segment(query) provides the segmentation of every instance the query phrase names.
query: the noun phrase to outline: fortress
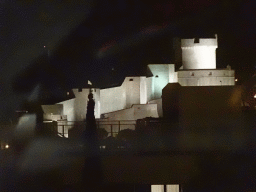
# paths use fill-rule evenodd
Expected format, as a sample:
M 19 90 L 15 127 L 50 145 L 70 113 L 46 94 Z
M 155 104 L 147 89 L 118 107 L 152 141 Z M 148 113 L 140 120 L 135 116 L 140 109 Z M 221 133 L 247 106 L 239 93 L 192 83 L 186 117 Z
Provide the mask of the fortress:
M 177 71 L 175 71 L 175 64 L 149 64 L 148 68 L 153 75 L 149 77 L 143 76 L 126 77 L 121 86 L 103 89 L 96 88 L 92 87 L 92 92 L 94 96 L 95 104 L 95 115 L 96 119 L 101 119 L 107 121 L 118 121 L 133 120 L 133 121 L 147 117 L 163 117 L 162 100 L 162 90 L 169 83 L 179 83 L 182 87 L 191 86 L 235 86 L 235 73 L 229 65 L 224 69 L 216 69 L 216 49 L 218 46 L 216 34 L 215 38 L 205 38 L 181 39 L 180 43 L 182 52 L 182 67 Z M 75 98 L 64 101 L 51 106 L 43 106 L 46 120 L 53 120 L 54 115 L 57 121 L 59 117 L 66 119 L 68 121 L 84 121 L 86 115 L 87 99 L 90 89 L 88 88 L 81 89 L 72 89 L 75 96 Z

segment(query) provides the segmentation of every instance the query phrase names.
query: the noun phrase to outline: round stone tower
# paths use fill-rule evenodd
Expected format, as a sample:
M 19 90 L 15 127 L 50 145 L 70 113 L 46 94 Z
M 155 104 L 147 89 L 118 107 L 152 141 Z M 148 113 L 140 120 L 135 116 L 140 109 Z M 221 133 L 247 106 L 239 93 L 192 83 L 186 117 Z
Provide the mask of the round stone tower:
M 217 44 L 217 35 L 215 35 L 215 38 L 204 38 L 198 39 L 200 38 L 186 39 L 181 39 L 182 59 L 183 68 L 184 70 L 189 69 L 216 69 L 216 49 L 218 45 Z

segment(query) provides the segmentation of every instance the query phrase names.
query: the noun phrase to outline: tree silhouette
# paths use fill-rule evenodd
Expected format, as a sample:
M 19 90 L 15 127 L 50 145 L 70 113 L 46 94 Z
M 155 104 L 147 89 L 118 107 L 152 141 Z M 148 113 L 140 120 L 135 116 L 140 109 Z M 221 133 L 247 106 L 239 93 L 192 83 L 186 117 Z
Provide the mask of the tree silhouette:
M 97 191 L 101 185 L 102 181 L 102 174 L 101 163 L 100 154 L 97 131 L 96 127 L 96 123 L 94 113 L 95 101 L 94 103 L 93 96 L 91 89 L 90 92 L 88 96 L 89 101 L 88 102 L 87 108 L 86 123 L 86 127 L 84 135 L 84 138 L 86 150 L 86 156 L 83 173 L 83 178 L 84 183 L 83 184 L 87 191 Z

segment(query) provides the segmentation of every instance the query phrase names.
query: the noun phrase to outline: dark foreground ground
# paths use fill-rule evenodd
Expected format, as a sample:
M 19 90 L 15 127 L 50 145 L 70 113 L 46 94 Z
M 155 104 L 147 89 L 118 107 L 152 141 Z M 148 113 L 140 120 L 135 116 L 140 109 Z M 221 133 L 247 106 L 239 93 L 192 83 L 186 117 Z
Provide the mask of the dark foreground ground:
M 35 162 L 24 160 L 24 156 L 22 157 L 14 153 L 10 150 L 1 151 L 1 189 L 0 191 L 96 191 L 150 191 L 150 184 L 179 184 L 183 191 L 256 191 L 256 177 L 255 154 L 253 149 L 240 151 L 186 151 L 181 152 L 167 151 L 136 152 L 132 151 L 115 151 L 101 152 L 100 156 L 94 157 L 89 162 L 93 165 L 94 160 L 99 162 L 99 168 L 94 171 L 92 169 L 89 173 L 84 173 L 84 165 L 87 159 L 83 153 L 79 152 L 62 156 L 50 164 L 47 169 L 39 166 L 35 166 Z M 88 190 L 87 186 L 87 182 L 83 180 L 84 174 L 89 176 L 89 178 L 95 175 L 101 175 L 103 179 L 94 180 L 93 188 Z M 48 164 L 40 157 L 37 161 L 37 165 Z

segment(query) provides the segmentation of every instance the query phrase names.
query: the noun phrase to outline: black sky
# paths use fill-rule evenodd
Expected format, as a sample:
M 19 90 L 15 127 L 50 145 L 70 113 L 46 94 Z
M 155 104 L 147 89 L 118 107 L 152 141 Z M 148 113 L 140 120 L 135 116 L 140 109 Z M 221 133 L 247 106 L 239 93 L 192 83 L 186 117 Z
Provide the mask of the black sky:
M 222 68 L 228 65 L 235 69 L 238 77 L 243 81 L 247 80 L 255 71 L 256 39 L 256 4 L 254 0 L 238 1 L 203 0 L 161 1 L 152 2 L 143 0 L 137 1 L 133 0 L 99 1 L 95 0 L 81 1 L 35 1 L 31 0 L 21 1 L 2 1 L 1 2 L 0 20 L 1 34 L 0 39 L 1 45 L 0 50 L 1 80 L 1 109 L 11 110 L 25 98 L 24 93 L 20 93 L 24 86 L 27 91 L 38 83 L 44 84 L 54 93 L 57 88 L 68 89 L 85 85 L 88 78 L 97 85 L 102 87 L 121 82 L 126 75 L 138 75 L 145 74 L 146 65 L 150 63 L 174 63 L 171 43 L 172 37 L 178 36 L 182 37 L 189 36 L 209 36 L 218 33 L 219 41 L 219 48 L 217 52 L 217 67 Z M 49 58 L 43 46 L 46 46 L 50 53 Z

